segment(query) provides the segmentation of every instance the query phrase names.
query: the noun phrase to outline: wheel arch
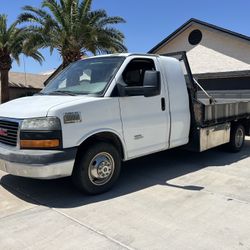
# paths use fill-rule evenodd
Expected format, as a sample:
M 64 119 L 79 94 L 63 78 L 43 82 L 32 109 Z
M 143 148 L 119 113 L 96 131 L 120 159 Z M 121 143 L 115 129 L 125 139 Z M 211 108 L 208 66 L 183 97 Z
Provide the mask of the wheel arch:
M 248 135 L 249 137 L 250 133 L 250 119 L 244 118 L 242 119 L 236 120 L 231 122 L 231 127 L 234 127 L 239 125 L 239 124 L 243 126 L 245 130 L 246 135 Z
M 121 136 L 116 132 L 112 130 L 101 130 L 99 131 L 95 131 L 91 133 L 90 133 L 81 139 L 78 144 L 78 151 L 81 150 L 96 142 L 106 142 L 110 143 L 117 148 L 120 153 L 122 161 L 127 159 L 126 147 L 124 142 Z

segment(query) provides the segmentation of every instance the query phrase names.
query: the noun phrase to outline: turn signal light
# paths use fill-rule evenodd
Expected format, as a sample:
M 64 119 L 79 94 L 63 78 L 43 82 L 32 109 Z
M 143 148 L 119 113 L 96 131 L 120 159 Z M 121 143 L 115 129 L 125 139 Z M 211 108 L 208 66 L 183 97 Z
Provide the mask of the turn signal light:
M 55 148 L 59 147 L 60 143 L 59 139 L 51 139 L 49 140 L 20 140 L 20 147 L 23 149 L 40 148 Z

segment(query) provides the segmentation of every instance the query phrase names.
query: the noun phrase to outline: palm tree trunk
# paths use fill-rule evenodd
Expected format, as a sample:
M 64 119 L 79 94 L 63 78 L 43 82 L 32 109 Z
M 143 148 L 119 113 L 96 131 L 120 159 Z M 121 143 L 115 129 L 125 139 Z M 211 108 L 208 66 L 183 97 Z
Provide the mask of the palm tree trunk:
M 9 70 L 7 70 L 3 69 L 5 70 L 1 70 L 1 103 L 3 103 L 9 101 Z
M 62 54 L 63 62 L 62 64 L 63 68 L 64 68 L 70 64 L 71 63 L 81 59 L 82 58 L 82 54 L 80 50 L 75 50 L 77 51 L 72 52 L 74 51 L 65 52 Z

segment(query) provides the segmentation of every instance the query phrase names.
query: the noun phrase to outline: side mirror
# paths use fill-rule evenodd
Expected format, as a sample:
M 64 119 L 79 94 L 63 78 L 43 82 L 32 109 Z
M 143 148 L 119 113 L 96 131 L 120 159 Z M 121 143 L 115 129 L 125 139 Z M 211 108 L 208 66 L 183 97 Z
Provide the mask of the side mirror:
M 119 96 L 123 97 L 126 96 L 141 96 L 150 97 L 155 96 L 160 94 L 160 72 L 156 71 L 145 71 L 143 83 L 143 86 L 128 86 L 124 84 L 118 83 L 117 82 L 117 87 L 119 94 Z
M 139 96 L 144 95 L 144 87 L 142 86 L 136 86 L 130 87 L 132 86 L 127 86 L 123 84 L 118 83 L 117 85 L 118 93 L 119 91 L 119 96 L 123 97 L 126 96 Z
M 155 96 L 160 94 L 160 72 L 158 71 L 145 71 L 143 84 L 144 94 L 145 97 L 150 97 Z

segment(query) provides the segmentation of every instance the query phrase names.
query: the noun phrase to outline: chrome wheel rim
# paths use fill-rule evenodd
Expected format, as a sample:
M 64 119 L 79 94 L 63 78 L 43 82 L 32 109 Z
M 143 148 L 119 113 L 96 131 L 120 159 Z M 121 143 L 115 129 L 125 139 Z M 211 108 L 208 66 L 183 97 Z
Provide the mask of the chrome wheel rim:
M 238 128 L 236 132 L 235 139 L 235 144 L 237 148 L 240 148 L 241 147 L 244 140 L 244 130 L 243 132 L 242 128 Z
M 115 166 L 114 160 L 112 156 L 109 153 L 105 152 L 101 152 L 94 156 L 89 165 L 88 172 L 89 178 L 90 180 L 93 184 L 98 186 L 103 185 L 109 182 L 113 175 Z

